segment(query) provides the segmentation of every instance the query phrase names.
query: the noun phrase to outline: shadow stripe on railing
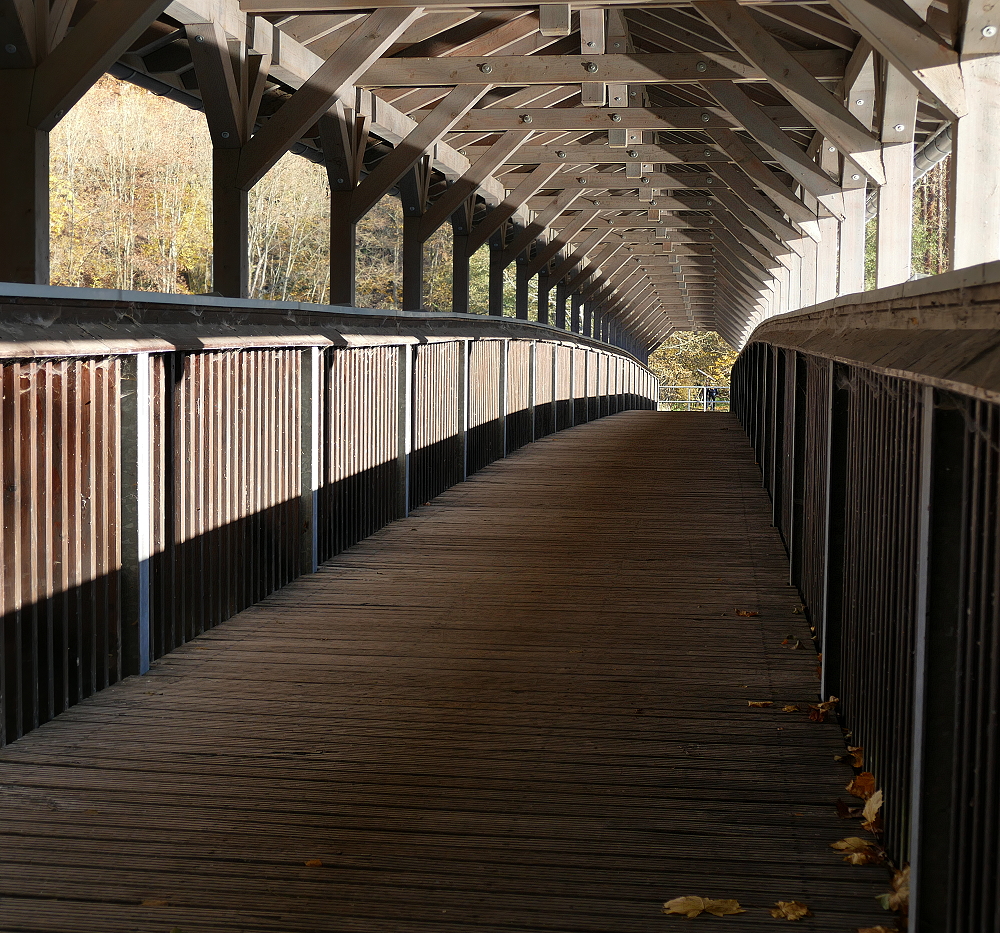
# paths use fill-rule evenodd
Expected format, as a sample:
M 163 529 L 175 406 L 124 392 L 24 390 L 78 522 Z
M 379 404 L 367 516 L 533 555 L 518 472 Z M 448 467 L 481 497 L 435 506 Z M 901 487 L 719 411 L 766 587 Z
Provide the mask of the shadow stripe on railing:
M 863 746 L 865 765 L 884 794 L 882 841 L 897 867 L 911 866 L 910 929 L 922 933 L 980 933 L 997 928 L 996 881 L 1000 867 L 1000 739 L 997 720 L 1000 696 L 1000 263 L 844 299 L 769 320 L 756 329 L 732 373 L 733 408 L 747 431 L 772 500 L 774 521 L 789 551 L 792 583 L 800 589 L 821 649 L 821 696 L 837 695 L 849 745 Z
M 129 674 L 144 672 L 151 661 L 250 605 L 491 462 L 544 434 L 617 411 L 655 406 L 655 378 L 633 358 L 615 348 L 539 325 L 457 316 L 394 316 L 386 314 L 276 314 L 263 307 L 237 313 L 155 301 L 148 307 L 28 296 L 7 306 L 0 330 L 0 360 L 4 539 L 2 559 L 3 638 L 0 642 L 0 744 L 12 741 L 69 706 Z

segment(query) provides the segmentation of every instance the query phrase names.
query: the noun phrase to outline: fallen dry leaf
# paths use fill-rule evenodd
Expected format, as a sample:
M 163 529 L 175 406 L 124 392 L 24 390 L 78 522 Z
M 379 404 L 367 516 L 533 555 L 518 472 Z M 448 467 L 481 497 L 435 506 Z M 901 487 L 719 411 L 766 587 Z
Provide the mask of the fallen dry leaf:
M 761 614 L 757 611 L 736 609 L 735 612 L 737 616 L 744 617 L 757 617 Z
M 773 706 L 773 701 L 748 701 L 748 706 L 752 708 L 767 708 Z
M 899 911 L 904 918 L 908 913 L 910 869 L 908 865 L 904 869 L 895 872 L 892 881 L 893 891 L 876 897 L 883 909 Z
M 803 614 L 805 611 L 805 605 L 799 605 L 792 608 L 793 614 Z
M 851 758 L 853 767 L 858 768 L 862 768 L 864 765 L 864 748 L 860 746 L 847 746 L 847 749 Z
M 861 818 L 862 813 L 862 808 L 858 807 L 851 807 L 843 801 L 838 799 L 836 803 L 838 815 L 841 819 Z
M 309 859 L 304 862 L 306 867 L 323 867 L 323 862 L 319 859 Z
M 745 912 L 736 899 L 710 899 L 693 896 L 687 896 L 673 899 L 663 904 L 662 912 L 666 914 L 680 914 L 692 919 L 704 912 L 720 917 L 740 914 Z
M 875 792 L 875 780 L 872 772 L 863 772 L 854 778 L 845 788 L 851 795 L 867 801 Z
M 149 898 L 141 901 L 140 906 L 147 907 L 164 907 L 169 906 L 168 900 L 161 898 Z
M 774 907 L 770 909 L 771 916 L 776 919 L 783 919 L 791 921 L 795 921 L 807 916 L 812 916 L 812 913 L 804 903 L 793 901 L 789 902 L 777 901 Z
M 787 634 L 780 644 L 784 645 L 782 646 L 790 644 L 794 641 L 794 636 L 790 634 Z
M 876 864 L 882 861 L 881 851 L 860 837 L 848 837 L 843 840 L 829 844 L 833 848 L 844 853 L 843 860 L 853 865 Z
M 883 804 L 883 790 L 877 790 L 867 800 L 862 812 L 863 823 L 862 824 L 863 828 L 871 832 L 878 832 L 881 828 L 879 812 Z
M 784 712 L 794 712 L 801 711 L 800 707 L 796 705 L 787 705 L 781 709 Z

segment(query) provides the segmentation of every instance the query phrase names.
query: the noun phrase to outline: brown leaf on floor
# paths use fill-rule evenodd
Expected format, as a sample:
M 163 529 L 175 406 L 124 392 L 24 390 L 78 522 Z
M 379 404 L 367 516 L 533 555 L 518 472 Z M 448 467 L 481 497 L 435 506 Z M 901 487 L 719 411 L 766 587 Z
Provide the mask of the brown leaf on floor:
M 845 788 L 850 794 L 861 799 L 866 800 L 870 798 L 875 792 L 875 780 L 872 772 L 863 772 L 853 778 L 851 782 Z
M 864 764 L 864 748 L 860 746 L 847 746 L 848 753 L 850 754 L 852 766 L 856 768 L 863 768 Z
M 735 612 L 737 616 L 744 617 L 757 617 L 761 614 L 757 611 L 737 609 Z
M 140 906 L 147 907 L 165 907 L 169 906 L 169 902 L 167 899 L 159 898 L 149 898 L 141 901 Z
M 782 901 L 777 901 L 774 907 L 770 909 L 771 916 L 776 919 L 783 919 L 791 921 L 795 921 L 807 916 L 812 916 L 812 913 L 807 906 L 803 903 L 795 901 L 786 902 Z
M 693 896 L 687 896 L 673 899 L 664 903 L 662 910 L 663 914 L 678 914 L 692 919 L 704 912 L 719 917 L 735 915 L 745 912 L 736 899 L 710 899 Z
M 881 828 L 881 821 L 879 816 L 879 812 L 883 804 L 883 790 L 877 790 L 867 800 L 862 813 L 863 822 L 862 824 L 863 828 L 871 832 L 878 832 Z
M 844 861 L 854 865 L 877 864 L 882 861 L 882 855 L 880 850 L 863 839 L 856 837 L 848 837 L 843 840 L 830 844 L 830 847 L 844 853 Z
M 309 859 L 304 862 L 306 867 L 323 867 L 323 862 L 319 859 Z
M 787 634 L 780 644 L 784 646 L 791 644 L 794 640 L 794 636 L 790 634 Z
M 861 818 L 862 813 L 862 808 L 858 807 L 851 807 L 843 801 L 838 799 L 836 803 L 838 815 L 841 819 Z
M 834 710 L 839 702 L 838 698 L 831 696 L 828 701 L 822 702 L 818 704 L 809 704 L 810 713 L 808 718 L 812 721 L 821 723 L 826 721 L 828 714 Z
M 801 711 L 801 707 L 794 705 L 787 705 L 782 708 L 782 712 L 796 712 Z
M 792 610 L 793 614 L 803 614 L 805 611 L 805 606 L 800 604 L 801 605 L 795 606 Z
M 878 896 L 877 899 L 882 907 L 887 910 L 897 910 L 904 917 L 908 915 L 910 868 L 908 866 L 903 869 L 895 872 L 892 881 L 893 890 L 886 894 Z
M 748 706 L 751 708 L 767 708 L 773 706 L 773 701 L 748 701 Z

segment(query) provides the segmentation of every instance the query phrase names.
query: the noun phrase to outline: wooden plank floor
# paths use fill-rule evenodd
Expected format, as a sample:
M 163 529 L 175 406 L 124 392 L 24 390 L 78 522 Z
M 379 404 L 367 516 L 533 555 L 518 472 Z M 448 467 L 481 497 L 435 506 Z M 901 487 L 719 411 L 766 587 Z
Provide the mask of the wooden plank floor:
M 805 901 L 816 915 L 792 928 L 839 933 L 889 920 L 873 899 L 888 886 L 883 868 L 846 866 L 828 843 L 861 830 L 834 813 L 851 771 L 833 758 L 844 750 L 839 728 L 778 710 L 816 699 L 815 656 L 780 646 L 787 633 L 809 640 L 784 559 L 745 437 L 728 414 L 621 414 L 541 441 L 484 471 L 305 578 L 159 662 L 151 673 L 98 695 L 0 753 L 0 927 L 3 931 L 357 933 L 661 933 L 687 929 L 688 919 L 661 914 L 662 902 L 683 895 L 738 898 L 748 912 L 736 918 L 698 918 L 705 929 L 774 930 L 767 908 L 779 899 Z M 748 701 L 771 699 L 774 709 L 748 709 Z

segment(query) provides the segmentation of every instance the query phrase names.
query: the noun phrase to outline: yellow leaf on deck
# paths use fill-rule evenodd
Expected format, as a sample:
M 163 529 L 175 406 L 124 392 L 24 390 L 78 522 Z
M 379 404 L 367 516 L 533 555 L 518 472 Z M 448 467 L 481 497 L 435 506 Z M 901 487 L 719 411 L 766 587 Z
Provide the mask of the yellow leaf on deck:
M 323 867 L 323 862 L 319 859 L 310 859 L 304 862 L 306 867 Z
M 785 705 L 782 710 L 784 712 L 794 712 L 801 711 L 800 707 L 796 705 Z
M 879 827 L 879 812 L 883 804 L 883 790 L 877 790 L 867 800 L 862 813 L 863 824 L 863 828 L 869 831 L 876 831 Z
M 844 854 L 844 861 L 854 865 L 876 864 L 882 862 L 882 856 L 879 850 L 863 839 L 858 837 L 849 837 L 829 845 Z
M 793 901 L 789 902 L 779 901 L 769 910 L 773 918 L 794 921 L 807 916 L 812 916 L 812 913 L 804 903 Z
M 757 617 L 761 614 L 757 611 L 737 609 L 735 612 L 737 616 L 744 617 Z
M 748 701 L 748 706 L 751 708 L 765 708 L 773 706 L 773 701 Z
M 848 746 L 847 749 L 851 757 L 853 767 L 858 768 L 862 768 L 864 764 L 864 748 L 860 746 Z
M 662 912 L 666 914 L 676 914 L 685 916 L 692 919 L 704 912 L 720 917 L 740 914 L 745 912 L 736 899 L 711 899 L 694 896 L 677 897 L 663 904 Z
M 164 907 L 169 906 L 169 901 L 162 898 L 149 898 L 141 901 L 140 906 L 149 907 Z

